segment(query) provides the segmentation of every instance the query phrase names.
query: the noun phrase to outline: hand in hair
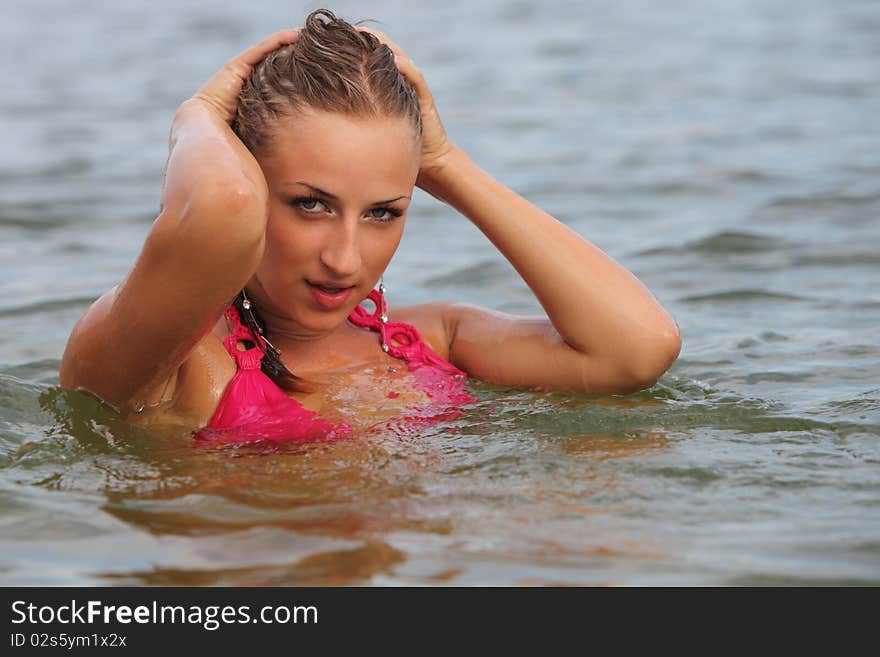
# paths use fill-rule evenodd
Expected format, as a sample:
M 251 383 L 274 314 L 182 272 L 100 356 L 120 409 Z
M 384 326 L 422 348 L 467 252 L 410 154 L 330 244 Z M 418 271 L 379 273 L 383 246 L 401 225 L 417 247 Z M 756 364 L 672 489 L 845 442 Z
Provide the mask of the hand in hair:
M 256 64 L 262 60 L 271 52 L 284 45 L 290 44 L 297 40 L 299 29 L 284 29 L 274 34 L 229 60 L 222 69 L 206 82 L 193 97 L 205 103 L 218 112 L 225 123 L 230 123 L 235 115 L 242 86 Z
M 399 46 L 388 38 L 385 34 L 359 25 L 358 29 L 372 34 L 393 51 L 398 69 L 413 86 L 418 95 L 422 126 L 422 157 L 417 185 L 425 189 L 430 175 L 443 167 L 446 159 L 454 148 L 448 137 L 438 113 L 432 94 L 423 75 L 413 62 Z
M 254 67 L 270 53 L 278 48 L 297 41 L 300 29 L 285 29 L 277 32 L 231 59 L 200 88 L 193 97 L 183 103 L 175 114 L 169 140 L 169 157 L 160 208 L 164 208 L 176 198 L 186 205 L 200 190 L 219 189 L 225 191 L 239 189 L 264 201 L 266 185 L 261 169 L 251 153 L 232 131 L 231 124 L 236 115 L 241 89 Z M 179 159 L 189 161 L 189 166 L 176 168 L 184 171 L 184 175 L 172 176 L 167 174 L 174 169 L 176 153 Z M 244 189 L 238 184 L 243 178 L 246 183 Z M 211 172 L 206 178 L 205 171 Z

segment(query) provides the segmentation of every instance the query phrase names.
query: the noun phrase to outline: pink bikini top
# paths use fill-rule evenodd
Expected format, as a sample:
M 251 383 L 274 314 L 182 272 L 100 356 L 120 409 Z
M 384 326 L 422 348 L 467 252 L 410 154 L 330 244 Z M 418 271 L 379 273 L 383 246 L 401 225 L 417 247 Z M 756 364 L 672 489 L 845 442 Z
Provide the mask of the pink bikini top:
M 236 308 L 230 304 L 225 313 L 232 325 L 232 332 L 224 339 L 224 346 L 236 363 L 237 370 L 227 386 L 216 410 L 206 427 L 194 434 L 198 442 L 215 444 L 244 443 L 263 440 L 305 442 L 328 441 L 351 437 L 352 429 L 346 422 L 333 423 L 317 416 L 316 412 L 307 409 L 277 386 L 260 368 L 263 353 L 253 332 L 241 322 Z M 384 325 L 389 354 L 406 362 L 415 379 L 415 389 L 426 394 L 431 403 L 414 409 L 405 417 L 388 422 L 386 426 L 418 428 L 456 417 L 460 414 L 459 406 L 475 401 L 465 390 L 466 374 L 438 355 L 423 341 L 417 329 L 409 324 L 388 320 Z M 356 326 L 382 333 L 380 294 L 374 289 L 368 297 L 377 307 L 372 314 L 358 304 L 347 319 Z M 241 341 L 252 343 L 252 347 L 243 351 L 237 347 Z

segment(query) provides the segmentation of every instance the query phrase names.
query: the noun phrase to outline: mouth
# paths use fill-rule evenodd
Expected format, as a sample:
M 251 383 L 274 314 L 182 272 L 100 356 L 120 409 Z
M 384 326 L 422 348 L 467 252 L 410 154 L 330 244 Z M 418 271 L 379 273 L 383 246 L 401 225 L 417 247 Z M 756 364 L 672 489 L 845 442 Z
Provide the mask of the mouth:
M 342 286 L 332 281 L 313 281 L 306 278 L 306 282 L 311 286 L 329 294 L 337 294 L 341 292 L 356 287 L 353 285 Z
M 319 305 L 325 308 L 332 309 L 339 307 L 345 303 L 355 286 L 339 286 L 338 283 L 327 281 L 314 281 L 306 280 L 314 298 Z
M 324 285 L 320 285 L 312 283 L 311 285 L 328 294 L 334 295 L 339 293 L 346 289 L 350 289 L 347 287 L 333 287 Z

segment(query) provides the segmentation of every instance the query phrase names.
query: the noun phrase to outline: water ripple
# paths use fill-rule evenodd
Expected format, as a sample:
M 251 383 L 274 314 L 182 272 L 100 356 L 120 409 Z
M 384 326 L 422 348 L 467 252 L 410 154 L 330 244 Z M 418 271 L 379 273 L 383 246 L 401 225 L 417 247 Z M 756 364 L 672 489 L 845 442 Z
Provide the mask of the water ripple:
M 814 301 L 809 297 L 785 293 L 775 292 L 759 289 L 736 289 L 704 294 L 686 296 L 679 299 L 680 302 L 689 303 L 719 302 L 729 304 L 756 302 L 803 301 Z
M 10 307 L 0 307 L 0 318 L 5 317 L 21 317 L 33 314 L 49 313 L 61 310 L 72 309 L 77 309 L 82 310 L 93 302 L 96 298 L 90 295 L 59 299 L 54 299 Z
M 880 145 L 877 122 L 880 3 L 857 0 L 809 3 L 809 11 L 792 13 L 790 0 L 744 3 L 685 1 L 655 4 L 563 2 L 554 8 L 520 0 L 479 3 L 428 3 L 402 14 L 398 3 L 376 0 L 370 10 L 423 67 L 452 137 L 482 166 L 635 270 L 680 323 L 686 341 L 681 358 L 653 388 L 628 395 L 568 395 L 473 384 L 478 401 L 454 422 L 403 437 L 383 435 L 342 445 L 194 450 L 190 433 L 179 427 L 133 428 L 92 398 L 57 389 L 58 357 L 79 310 L 125 275 L 155 215 L 173 110 L 223 61 L 273 29 L 299 20 L 272 1 L 234 5 L 216 0 L 156 0 L 150 3 L 103 3 L 83 12 L 51 0 L 54 21 L 45 21 L 45 3 L 20 2 L 0 25 L 0 43 L 9 44 L 27 75 L 9 76 L 1 113 L 9 127 L 0 157 L 0 258 L 9 275 L 0 321 L 0 545 L 0 581 L 15 584 L 256 584 L 281 585 L 597 583 L 678 585 L 878 583 L 880 439 L 880 297 L 877 290 Z M 434 300 L 452 288 L 455 298 L 500 309 L 535 305 L 529 290 L 468 220 L 419 190 L 403 248 L 394 259 L 408 304 Z M 354 20 L 364 17 L 362 5 L 344 0 L 339 11 Z M 66 53 L 31 47 L 35 35 Z
M 770 236 L 741 231 L 721 231 L 706 237 L 680 245 L 659 247 L 645 250 L 638 253 L 639 256 L 655 256 L 680 255 L 696 253 L 709 255 L 762 253 L 791 248 L 792 244 L 784 240 Z

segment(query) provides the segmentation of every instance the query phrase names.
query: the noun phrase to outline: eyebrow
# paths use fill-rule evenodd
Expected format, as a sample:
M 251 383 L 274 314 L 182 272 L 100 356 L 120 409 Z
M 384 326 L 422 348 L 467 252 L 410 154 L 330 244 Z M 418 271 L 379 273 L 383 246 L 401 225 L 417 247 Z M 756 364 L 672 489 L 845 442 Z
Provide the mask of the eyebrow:
M 297 181 L 294 183 L 287 183 L 290 184 L 297 184 L 308 188 L 315 194 L 334 200 L 338 200 L 337 196 L 315 186 L 303 181 Z M 412 199 L 408 196 L 400 196 L 392 199 L 373 202 L 369 205 L 376 206 L 389 204 L 402 199 Z

